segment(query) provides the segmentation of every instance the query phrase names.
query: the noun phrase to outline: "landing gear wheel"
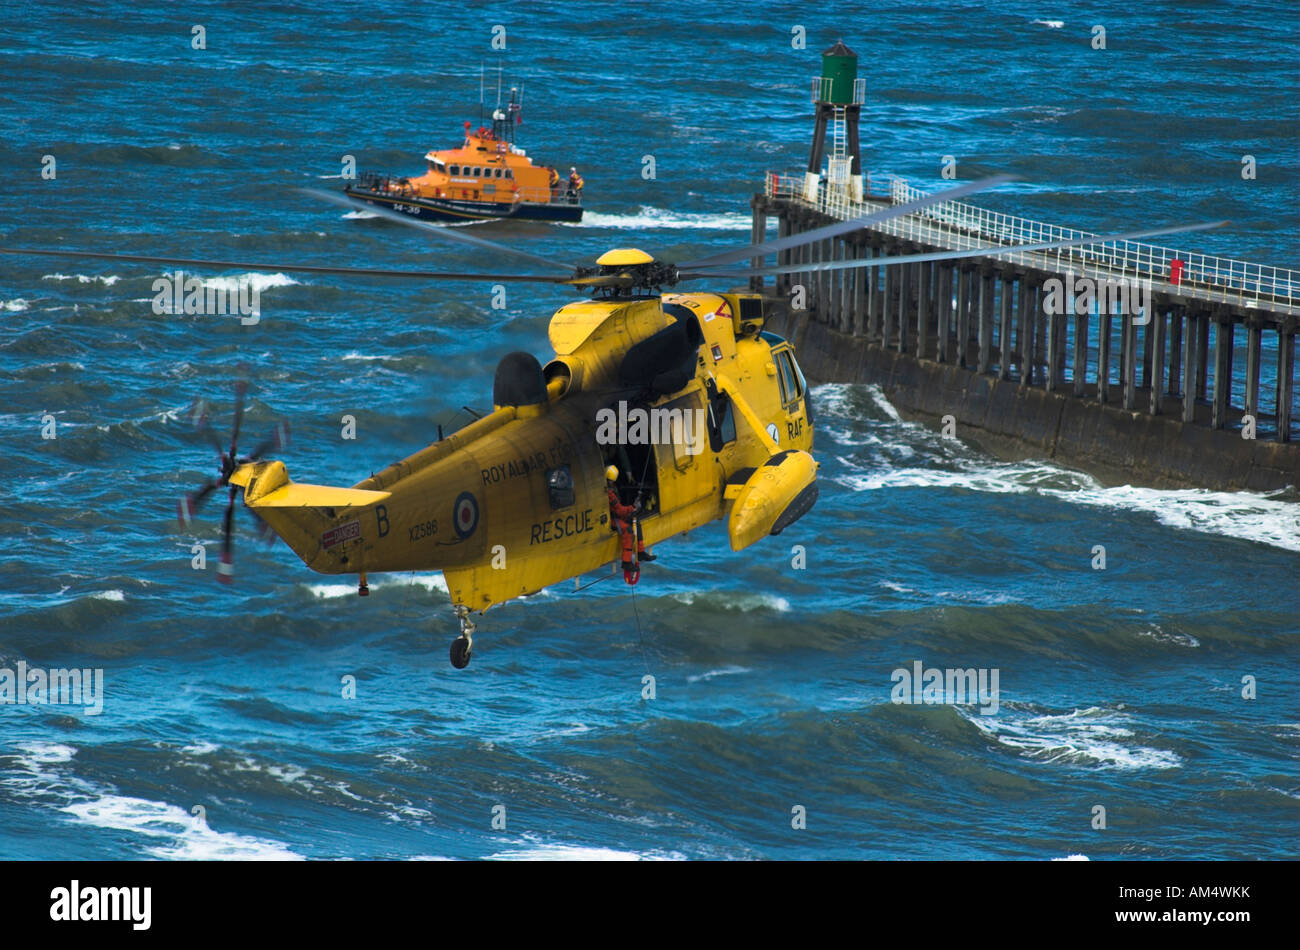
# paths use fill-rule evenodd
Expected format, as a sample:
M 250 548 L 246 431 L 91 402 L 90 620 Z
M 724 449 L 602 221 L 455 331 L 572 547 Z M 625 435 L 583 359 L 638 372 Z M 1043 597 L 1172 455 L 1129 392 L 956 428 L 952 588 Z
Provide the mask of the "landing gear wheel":
M 464 669 L 470 661 L 472 654 L 471 640 L 463 635 L 452 641 L 450 649 L 450 661 L 455 669 Z
M 474 623 L 469 616 L 469 608 L 464 605 L 455 605 L 455 614 L 460 624 L 461 632 L 460 636 L 452 642 L 450 650 L 450 661 L 455 669 L 464 669 L 470 661 L 472 653 L 472 635 L 476 627 Z

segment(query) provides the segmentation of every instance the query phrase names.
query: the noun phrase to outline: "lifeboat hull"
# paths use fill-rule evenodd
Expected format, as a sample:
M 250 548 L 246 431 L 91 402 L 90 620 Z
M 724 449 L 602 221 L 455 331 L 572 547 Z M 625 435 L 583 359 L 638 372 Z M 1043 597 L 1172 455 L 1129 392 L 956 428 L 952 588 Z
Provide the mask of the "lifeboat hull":
M 561 202 L 505 202 L 423 197 L 401 197 L 378 194 L 364 189 L 349 187 L 344 192 L 354 198 L 427 220 L 452 221 L 508 219 L 564 222 L 581 222 L 583 209 L 581 205 Z

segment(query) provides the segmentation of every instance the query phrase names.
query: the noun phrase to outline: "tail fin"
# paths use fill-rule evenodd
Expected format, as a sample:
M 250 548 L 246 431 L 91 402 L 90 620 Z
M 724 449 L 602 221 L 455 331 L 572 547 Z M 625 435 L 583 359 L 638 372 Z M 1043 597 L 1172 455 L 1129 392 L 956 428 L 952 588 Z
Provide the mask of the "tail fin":
M 341 573 L 346 571 L 334 556 L 325 556 L 324 534 L 331 529 L 347 522 L 355 510 L 381 502 L 391 496 L 389 492 L 295 483 L 290 481 L 284 464 L 278 460 L 244 464 L 230 478 L 230 483 L 244 488 L 244 503 L 251 508 L 313 569 L 328 573 Z

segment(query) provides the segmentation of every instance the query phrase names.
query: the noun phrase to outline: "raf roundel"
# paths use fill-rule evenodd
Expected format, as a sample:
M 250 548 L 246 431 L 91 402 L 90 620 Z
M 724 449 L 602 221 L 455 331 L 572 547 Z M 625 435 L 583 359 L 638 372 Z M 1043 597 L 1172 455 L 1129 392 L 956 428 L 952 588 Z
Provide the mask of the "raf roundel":
M 453 522 L 456 533 L 463 540 L 474 534 L 479 518 L 478 504 L 473 494 L 469 492 L 463 492 L 457 497 L 453 511 Z

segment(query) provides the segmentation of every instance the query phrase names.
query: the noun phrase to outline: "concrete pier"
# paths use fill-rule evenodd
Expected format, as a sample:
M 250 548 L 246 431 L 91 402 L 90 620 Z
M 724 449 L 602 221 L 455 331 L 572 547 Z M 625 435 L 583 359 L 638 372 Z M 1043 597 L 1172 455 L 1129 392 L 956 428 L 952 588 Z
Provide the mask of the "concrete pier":
M 1106 482 L 1220 489 L 1270 490 L 1300 485 L 1300 446 L 1294 426 L 1295 331 L 1300 314 L 1300 272 L 1208 257 L 1128 242 L 879 267 L 871 264 L 882 257 L 929 251 L 984 249 L 1089 235 L 949 202 L 756 262 L 757 266 L 847 259 L 862 265 L 850 269 L 781 275 L 775 281 L 769 326 L 794 341 L 804 373 L 815 381 L 877 382 L 902 413 L 936 424 L 947 414 L 957 418 L 958 435 L 1003 456 L 1046 457 L 1093 472 Z M 776 217 L 780 236 L 797 234 L 920 196 L 901 179 L 891 179 L 890 196 L 856 201 L 823 188 L 812 201 L 796 176 L 769 175 L 765 191 L 753 198 L 755 243 L 765 239 L 767 218 Z M 1113 295 L 1100 306 L 1075 291 L 1089 282 Z M 1143 309 L 1115 307 L 1116 299 L 1145 301 Z M 1141 282 L 1146 294 L 1119 297 Z M 750 287 L 764 289 L 764 278 L 755 277 Z M 802 293 L 805 309 L 791 309 Z

